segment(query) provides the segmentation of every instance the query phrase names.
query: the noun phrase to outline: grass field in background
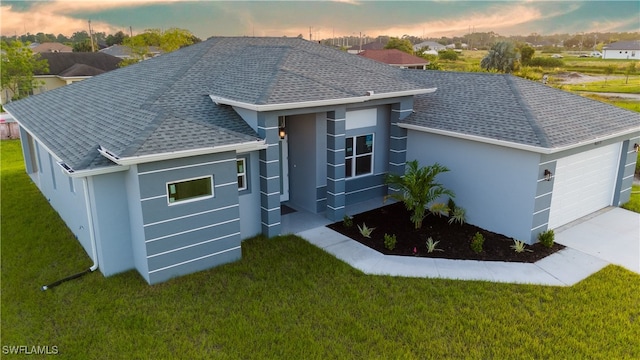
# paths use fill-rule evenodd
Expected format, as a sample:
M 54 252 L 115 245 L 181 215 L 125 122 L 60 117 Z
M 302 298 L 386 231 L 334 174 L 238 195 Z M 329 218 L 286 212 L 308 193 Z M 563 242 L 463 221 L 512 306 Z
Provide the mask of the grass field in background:
M 572 287 L 556 287 L 365 275 L 296 236 L 284 236 L 273 239 L 255 238 L 242 242 L 243 259 L 237 262 L 149 287 L 134 270 L 106 279 L 97 271 L 44 292 L 39 287 L 87 268 L 93 263 L 24 172 L 18 140 L 0 142 L 1 170 L 1 346 L 55 346 L 63 359 L 366 359 L 491 358 L 504 359 L 527 358 L 561 359 L 590 358 L 613 359 L 640 358 L 640 276 L 618 266 L 609 266 Z

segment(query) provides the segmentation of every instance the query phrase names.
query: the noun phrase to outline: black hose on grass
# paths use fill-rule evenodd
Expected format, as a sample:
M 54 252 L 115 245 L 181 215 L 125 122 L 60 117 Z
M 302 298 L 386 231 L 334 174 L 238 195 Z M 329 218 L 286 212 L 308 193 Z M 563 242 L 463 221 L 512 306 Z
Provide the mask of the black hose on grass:
M 82 272 L 78 273 L 75 274 L 62 279 L 54 282 L 48 285 L 45 285 L 41 287 L 41 291 L 45 291 L 61 284 L 67 281 L 82 277 L 88 273 L 92 272 L 91 268 L 88 269 Z

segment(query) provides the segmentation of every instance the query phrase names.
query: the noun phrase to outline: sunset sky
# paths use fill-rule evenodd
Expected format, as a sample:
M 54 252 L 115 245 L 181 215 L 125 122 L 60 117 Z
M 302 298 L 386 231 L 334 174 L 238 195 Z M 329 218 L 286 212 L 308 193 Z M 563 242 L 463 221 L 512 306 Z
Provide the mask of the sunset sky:
M 128 0 L 82 1 L 54 0 L 50 1 L 0 1 L 1 20 L 0 33 L 8 36 L 39 32 L 70 35 L 77 31 L 88 30 L 87 20 L 91 20 L 94 31 L 112 33 L 121 30 L 128 32 L 131 26 L 134 34 L 149 28 L 165 29 L 175 27 L 187 29 L 202 39 L 212 36 L 296 36 L 301 33 L 307 40 L 311 31 L 314 39 L 365 34 L 372 37 L 380 35 L 398 36 L 407 35 L 433 37 L 463 35 L 474 29 L 478 32 L 493 31 L 501 35 L 527 35 L 534 32 L 545 35 L 560 33 L 598 32 L 640 32 L 640 1 L 461 1 L 449 0 L 427 1 L 381 1 L 359 0 L 323 1 L 189 1 Z

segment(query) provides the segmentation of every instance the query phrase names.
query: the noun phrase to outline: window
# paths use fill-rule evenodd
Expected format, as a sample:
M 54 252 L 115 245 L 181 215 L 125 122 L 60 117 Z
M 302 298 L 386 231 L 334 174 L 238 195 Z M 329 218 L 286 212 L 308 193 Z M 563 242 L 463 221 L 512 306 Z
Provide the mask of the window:
M 373 173 L 373 150 L 374 134 L 367 134 L 367 135 L 348 137 L 346 139 L 345 174 L 347 178 L 364 175 L 368 175 Z
M 213 195 L 213 176 L 206 176 L 208 177 L 184 180 L 179 182 L 167 183 L 167 195 L 169 204 L 173 204 L 179 202 L 194 201 L 212 197 Z
M 237 160 L 237 172 L 238 190 L 240 191 L 247 190 L 248 186 L 247 185 L 246 158 L 240 158 L 238 159 Z

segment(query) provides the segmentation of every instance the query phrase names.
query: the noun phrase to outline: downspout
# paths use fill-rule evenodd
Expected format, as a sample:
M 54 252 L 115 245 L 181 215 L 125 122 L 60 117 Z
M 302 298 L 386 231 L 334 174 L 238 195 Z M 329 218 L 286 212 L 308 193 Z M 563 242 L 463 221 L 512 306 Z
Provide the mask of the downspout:
M 88 184 L 87 177 L 83 177 L 83 189 L 85 200 L 87 216 L 89 231 L 90 239 L 92 250 L 92 255 L 93 265 L 88 269 L 79 273 L 75 274 L 41 287 L 41 290 L 44 291 L 59 285 L 64 282 L 78 278 L 85 275 L 98 269 L 98 261 L 96 241 L 95 237 L 92 213 L 91 212 L 91 205 L 89 195 Z

